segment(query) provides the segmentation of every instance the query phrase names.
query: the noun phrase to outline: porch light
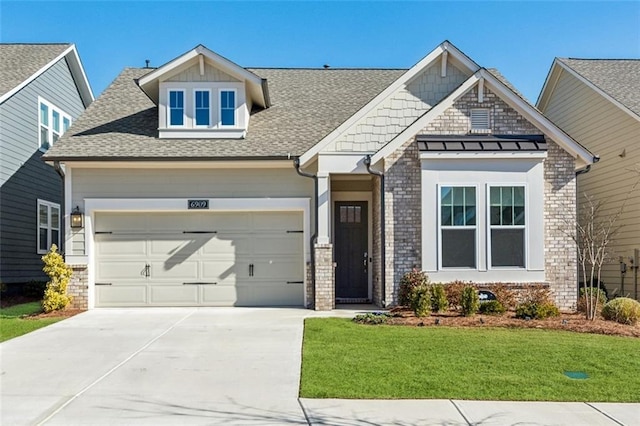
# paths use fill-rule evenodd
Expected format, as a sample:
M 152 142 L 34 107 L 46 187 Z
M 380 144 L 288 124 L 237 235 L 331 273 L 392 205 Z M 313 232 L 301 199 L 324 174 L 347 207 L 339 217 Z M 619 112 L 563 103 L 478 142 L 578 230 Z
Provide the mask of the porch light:
M 83 214 L 84 213 L 80 212 L 79 206 L 76 206 L 72 213 L 70 214 L 71 228 L 83 228 Z

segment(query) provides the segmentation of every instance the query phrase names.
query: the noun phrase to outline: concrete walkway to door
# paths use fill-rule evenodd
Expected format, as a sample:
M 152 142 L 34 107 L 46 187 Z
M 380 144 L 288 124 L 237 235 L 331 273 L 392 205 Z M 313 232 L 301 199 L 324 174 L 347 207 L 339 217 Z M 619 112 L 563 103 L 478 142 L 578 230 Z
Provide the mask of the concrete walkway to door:
M 148 308 L 144 309 L 96 309 L 0 344 L 0 425 L 164 425 L 214 424 L 235 425 L 334 425 L 338 426 L 375 425 L 514 425 L 630 425 L 640 424 L 640 404 L 606 404 L 423 400 L 384 401 L 298 399 L 303 319 L 310 316 L 352 316 L 354 312 L 341 310 L 323 313 L 300 309 L 250 308 Z

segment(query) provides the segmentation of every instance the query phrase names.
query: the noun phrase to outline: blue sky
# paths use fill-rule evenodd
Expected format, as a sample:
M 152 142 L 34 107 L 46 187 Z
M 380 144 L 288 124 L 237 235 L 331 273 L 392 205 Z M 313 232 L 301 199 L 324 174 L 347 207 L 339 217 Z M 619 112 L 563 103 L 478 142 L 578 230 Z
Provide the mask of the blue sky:
M 320 67 L 327 63 L 334 67 L 364 67 L 407 68 L 414 64 L 446 38 L 483 67 L 497 67 L 526 97 L 535 102 L 554 57 L 603 58 L 640 58 L 640 1 L 579 2 L 575 1 L 497 2 L 475 1 L 457 2 L 403 1 L 324 1 L 253 2 L 245 1 L 84 1 L 80 2 L 48 1 L 41 2 L 0 0 L 0 41 L 5 42 L 72 42 L 76 44 L 95 95 L 102 92 L 125 66 L 144 66 L 144 59 L 150 59 L 152 67 L 160 65 L 201 43 L 242 66 L 251 67 Z

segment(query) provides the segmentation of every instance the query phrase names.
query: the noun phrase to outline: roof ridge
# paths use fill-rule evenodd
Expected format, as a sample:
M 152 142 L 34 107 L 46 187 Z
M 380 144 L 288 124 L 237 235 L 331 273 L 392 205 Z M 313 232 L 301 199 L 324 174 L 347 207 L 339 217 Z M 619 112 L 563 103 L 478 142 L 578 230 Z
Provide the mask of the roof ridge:
M 640 61 L 640 58 L 580 58 L 568 57 L 564 58 L 562 57 L 558 57 L 558 59 L 563 60 L 569 60 L 590 61 Z

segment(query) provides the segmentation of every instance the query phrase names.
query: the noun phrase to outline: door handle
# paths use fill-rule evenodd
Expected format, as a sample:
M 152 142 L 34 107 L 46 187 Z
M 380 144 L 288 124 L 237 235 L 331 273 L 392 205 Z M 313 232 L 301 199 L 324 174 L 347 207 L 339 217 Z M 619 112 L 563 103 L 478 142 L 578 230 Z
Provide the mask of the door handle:
M 368 253 L 366 252 L 364 252 L 364 259 L 363 264 L 365 267 L 366 268 L 368 264 Z
M 150 275 L 150 266 L 149 264 L 145 264 L 145 266 L 141 272 L 140 275 L 148 278 Z
M 254 266 L 253 264 L 249 264 L 249 276 L 252 277 L 254 276 Z

